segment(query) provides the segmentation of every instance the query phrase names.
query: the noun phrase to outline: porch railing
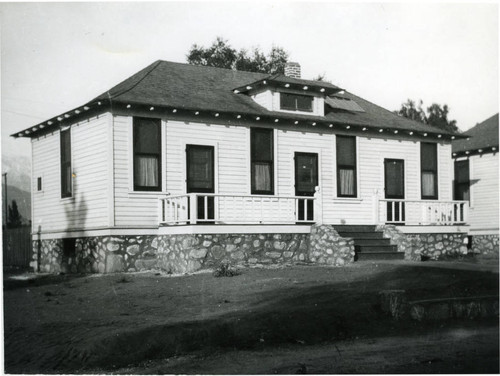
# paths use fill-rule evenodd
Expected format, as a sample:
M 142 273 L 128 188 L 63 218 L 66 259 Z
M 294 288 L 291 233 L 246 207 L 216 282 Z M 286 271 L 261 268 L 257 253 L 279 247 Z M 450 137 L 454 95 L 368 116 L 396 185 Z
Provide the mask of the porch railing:
M 305 196 L 278 196 L 256 195 L 235 195 L 200 193 L 188 193 L 190 194 L 168 196 L 160 199 L 159 212 L 160 224 L 174 225 L 185 224 L 211 223 L 236 224 L 288 224 L 316 222 L 321 209 L 318 205 L 317 197 Z
M 378 202 L 376 217 L 379 223 L 388 223 L 412 225 L 451 225 L 464 224 L 468 222 L 468 201 L 448 201 L 416 200 L 392 199 L 379 199 Z

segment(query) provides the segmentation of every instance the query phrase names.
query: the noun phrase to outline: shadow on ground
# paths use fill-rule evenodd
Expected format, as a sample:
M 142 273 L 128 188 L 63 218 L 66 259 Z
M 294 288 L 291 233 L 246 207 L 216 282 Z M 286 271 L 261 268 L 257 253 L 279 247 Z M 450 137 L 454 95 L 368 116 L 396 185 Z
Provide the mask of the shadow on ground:
M 277 345 L 309 345 L 334 342 L 340 340 L 433 332 L 443 328 L 471 324 L 458 322 L 438 323 L 420 323 L 408 320 L 396 322 L 380 311 L 378 292 L 385 289 L 406 289 L 409 300 L 481 295 L 498 295 L 498 274 L 481 272 L 397 265 L 372 265 L 333 269 L 298 267 L 276 270 L 245 270 L 243 275 L 231 278 L 214 278 L 210 275 L 183 277 L 176 296 L 164 296 L 165 311 L 156 313 L 153 321 L 130 311 L 126 321 L 112 316 L 94 323 L 87 321 L 83 329 L 78 322 L 42 323 L 29 333 L 18 328 L 6 319 L 5 349 L 6 371 L 10 373 L 50 373 L 107 372 L 151 359 L 160 359 L 201 350 L 207 353 L 222 349 L 232 350 L 263 349 L 270 351 Z M 33 285 L 34 290 L 55 283 L 66 285 L 80 284 L 66 294 L 77 294 L 80 288 L 89 288 L 106 278 L 70 277 L 46 277 Z M 134 299 L 134 294 L 139 294 L 136 275 L 120 285 L 122 299 Z M 186 314 L 182 317 L 182 307 L 176 306 L 175 317 L 169 317 L 168 305 L 182 304 L 184 300 Z M 33 339 L 32 347 L 20 351 L 23 335 Z M 187 285 L 196 283 L 201 288 L 192 295 L 186 296 Z M 14 293 L 30 283 L 5 286 Z M 57 331 L 59 335 L 49 335 L 46 331 Z M 10 303 L 6 295 L 5 305 L 7 311 Z M 103 304 L 102 300 L 96 300 L 95 304 Z M 174 281 L 170 279 L 164 288 Z M 38 335 L 42 340 L 34 340 Z M 116 275 L 114 281 L 120 281 Z

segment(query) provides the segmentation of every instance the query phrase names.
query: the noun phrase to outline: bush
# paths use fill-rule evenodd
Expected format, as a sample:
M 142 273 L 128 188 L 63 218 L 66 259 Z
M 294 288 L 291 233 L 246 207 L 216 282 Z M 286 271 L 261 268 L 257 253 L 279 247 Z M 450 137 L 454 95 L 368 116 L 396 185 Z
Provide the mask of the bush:
M 215 277 L 232 277 L 240 274 L 240 272 L 232 268 L 229 262 L 223 262 L 219 264 L 219 266 L 214 270 L 213 275 Z

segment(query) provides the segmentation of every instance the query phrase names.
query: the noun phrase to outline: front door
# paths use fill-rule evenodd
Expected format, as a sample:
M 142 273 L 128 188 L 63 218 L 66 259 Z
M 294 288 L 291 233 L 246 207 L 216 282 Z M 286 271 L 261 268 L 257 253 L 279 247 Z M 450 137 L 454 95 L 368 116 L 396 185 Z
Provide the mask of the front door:
M 295 152 L 295 196 L 314 196 L 316 186 L 318 186 L 318 153 L 303 153 Z M 297 218 L 300 221 L 314 221 L 314 206 L 312 200 L 299 200 Z
M 404 184 L 405 186 L 404 173 L 404 160 L 398 159 L 384 159 L 385 183 L 385 199 L 399 199 L 403 200 L 405 197 Z M 405 218 L 405 209 L 404 202 L 387 202 L 387 222 L 404 222 Z
M 201 145 L 186 145 L 187 185 L 187 193 L 214 193 L 214 147 Z M 198 211 L 198 220 L 214 220 L 214 197 L 199 196 L 197 201 Z

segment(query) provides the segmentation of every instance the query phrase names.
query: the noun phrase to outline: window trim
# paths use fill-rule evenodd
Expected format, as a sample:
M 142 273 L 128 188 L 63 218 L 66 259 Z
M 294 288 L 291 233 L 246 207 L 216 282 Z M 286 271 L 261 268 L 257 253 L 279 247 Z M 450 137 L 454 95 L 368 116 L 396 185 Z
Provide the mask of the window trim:
M 358 198 L 358 169 L 357 167 L 358 163 L 357 140 L 357 136 L 341 135 L 336 135 L 335 140 L 336 174 L 336 188 L 337 198 Z M 354 165 L 339 164 L 338 151 L 339 150 L 338 145 L 339 139 L 343 138 L 354 139 Z M 353 169 L 354 185 L 354 194 L 352 195 L 341 194 L 340 189 L 340 169 Z
M 190 144 L 186 144 L 185 150 L 186 168 L 186 193 L 215 193 L 215 183 L 216 185 L 215 176 L 215 146 L 211 145 Z M 210 160 L 212 171 L 210 178 L 210 182 L 212 186 L 211 188 L 204 188 L 192 189 L 189 185 L 190 181 L 189 177 L 190 161 L 190 156 L 189 149 L 201 149 L 210 150 L 211 155 L 210 156 Z
M 453 199 L 456 200 L 465 201 L 469 201 L 469 206 L 471 202 L 471 164 L 469 159 L 465 159 L 459 161 L 455 160 L 454 163 L 454 174 L 453 195 Z M 465 182 L 459 183 L 457 180 L 457 164 L 459 164 L 460 163 L 465 163 L 467 164 L 468 174 L 468 180 Z M 458 198 L 457 195 L 458 191 L 458 187 L 463 185 L 467 185 L 468 189 L 468 196 L 469 196 L 468 200 L 464 200 L 463 198 Z
M 161 192 L 162 190 L 162 144 L 162 123 L 161 119 L 154 118 L 140 117 L 136 117 L 134 116 L 132 120 L 132 183 L 134 192 Z M 136 145 L 135 141 L 136 137 L 136 127 L 140 120 L 155 121 L 158 123 L 156 124 L 158 135 L 157 139 L 158 153 L 148 153 L 142 152 L 140 153 L 136 152 Z M 135 174 L 136 168 L 136 156 L 157 156 L 158 162 L 158 181 L 157 186 L 141 186 L 136 184 Z
M 74 197 L 73 196 L 72 160 L 71 133 L 71 127 L 60 130 L 60 187 L 60 193 L 62 199 Z M 65 142 L 65 138 L 64 138 L 67 133 L 67 143 L 66 147 L 69 147 L 69 160 L 63 160 L 63 143 Z M 68 181 L 65 174 L 69 165 L 69 187 L 65 187 L 65 181 Z
M 275 156 L 275 138 L 274 129 L 270 128 L 255 127 L 251 127 L 250 130 L 250 195 L 275 195 L 275 170 L 274 166 Z M 270 145 L 271 148 L 270 152 L 271 160 L 261 159 L 254 159 L 253 154 L 253 136 L 254 132 L 261 132 L 263 131 L 269 132 L 271 136 Z M 271 190 L 258 190 L 254 189 L 254 168 L 253 170 L 254 163 L 264 163 L 270 165 L 270 174 Z
M 312 113 L 314 112 L 314 96 L 307 95 L 301 94 L 284 92 L 280 92 L 280 96 L 279 103 L 280 110 L 287 111 L 297 112 Z M 298 108 L 298 104 L 297 99 L 296 97 L 294 102 L 296 106 L 292 107 L 284 107 L 283 104 L 283 96 L 291 96 L 307 98 L 311 100 L 311 105 L 310 109 L 302 109 Z
M 43 192 L 43 180 L 42 175 L 38 175 L 36 179 L 36 192 Z
M 439 195 L 438 188 L 439 190 L 438 176 L 439 168 L 438 145 L 437 143 L 421 142 L 420 147 L 420 178 L 421 200 L 438 200 Z M 423 144 L 430 145 L 434 145 L 435 149 L 436 161 L 436 168 L 435 170 L 427 168 L 425 170 L 422 162 L 423 158 L 422 147 Z M 423 191 L 423 179 L 422 179 L 424 172 L 429 174 L 429 172 L 434 174 L 434 189 L 435 195 L 424 196 Z
M 384 158 L 384 199 L 406 199 L 406 163 L 405 159 L 399 158 Z M 392 162 L 392 163 L 400 163 L 402 164 L 402 196 L 392 195 L 387 195 L 388 177 L 387 175 L 388 171 L 386 165 Z

